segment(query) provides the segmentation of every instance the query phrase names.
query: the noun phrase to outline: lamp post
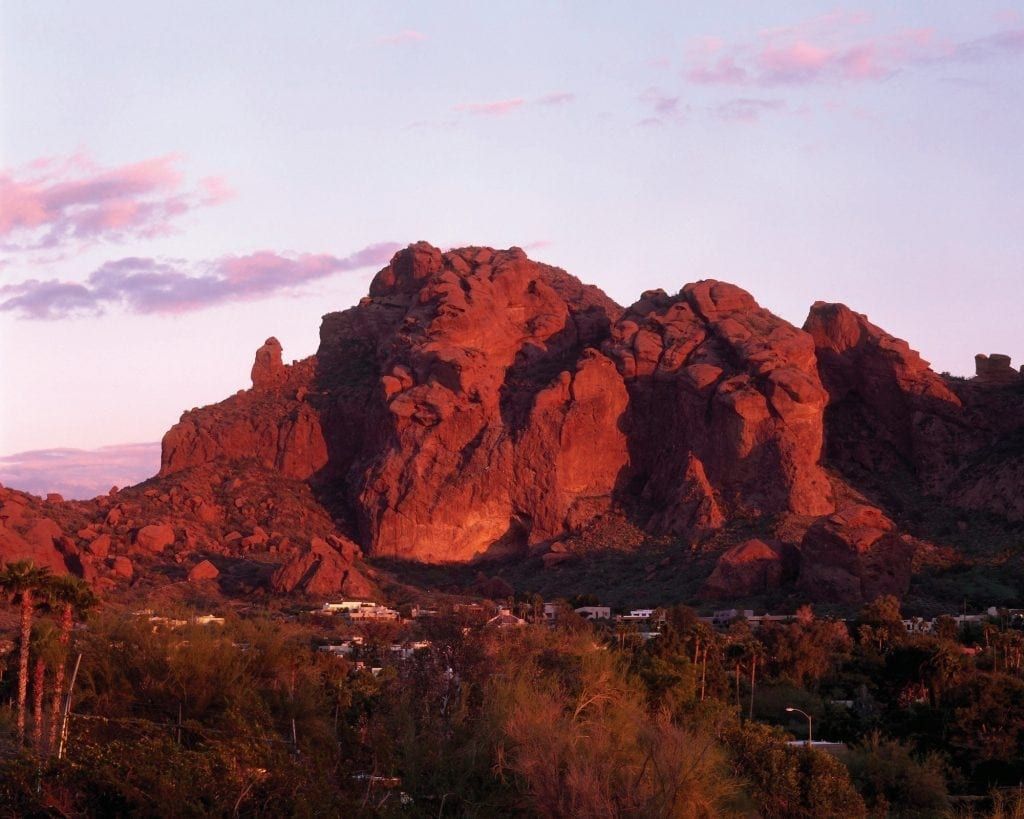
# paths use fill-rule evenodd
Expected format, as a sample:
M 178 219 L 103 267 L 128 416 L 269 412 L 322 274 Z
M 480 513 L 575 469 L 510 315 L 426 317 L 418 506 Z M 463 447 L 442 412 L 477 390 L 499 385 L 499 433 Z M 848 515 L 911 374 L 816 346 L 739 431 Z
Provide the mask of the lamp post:
M 792 707 L 786 707 L 785 712 L 795 712 L 803 715 L 808 720 L 808 733 L 807 746 L 811 748 L 812 742 L 812 716 L 800 709 Z

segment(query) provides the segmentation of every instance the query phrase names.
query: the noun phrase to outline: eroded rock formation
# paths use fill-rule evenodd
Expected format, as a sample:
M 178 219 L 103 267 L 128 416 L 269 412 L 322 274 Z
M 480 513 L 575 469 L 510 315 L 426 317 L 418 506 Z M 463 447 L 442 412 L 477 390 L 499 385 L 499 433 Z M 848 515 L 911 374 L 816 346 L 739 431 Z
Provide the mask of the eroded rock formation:
M 539 554 L 550 569 L 587 558 L 574 547 L 621 521 L 632 532 L 678 544 L 682 554 L 740 543 L 722 554 L 703 591 L 709 597 L 749 596 L 771 591 L 799 575 L 798 588 L 816 599 L 852 603 L 906 590 L 916 542 L 904 535 L 902 514 L 930 500 L 1012 521 L 1024 519 L 1024 397 L 998 356 L 979 360 L 979 379 L 965 381 L 940 377 L 906 344 L 843 305 L 815 303 L 802 330 L 761 308 L 745 290 L 714 280 L 685 285 L 676 295 L 651 290 L 626 309 L 558 268 L 530 261 L 522 251 L 471 247 L 445 252 L 421 242 L 395 254 L 356 307 L 324 316 L 317 355 L 286 366 L 278 340 L 270 337 L 256 352 L 251 387 L 218 404 L 188 411 L 164 437 L 160 473 L 155 480 L 82 504 L 32 499 L 7 491 L 0 499 L 0 559 L 25 554 L 112 585 L 143 582 L 154 565 L 225 588 L 258 586 L 311 596 L 372 593 L 373 585 L 360 554 L 434 563 Z
M 1005 385 L 1013 385 L 1021 383 L 1024 378 L 1021 371 L 1016 370 L 1011 366 L 1012 357 L 1001 354 L 993 354 L 989 355 L 979 354 L 975 356 L 976 373 L 975 381 L 980 384 L 994 385 L 998 386 Z

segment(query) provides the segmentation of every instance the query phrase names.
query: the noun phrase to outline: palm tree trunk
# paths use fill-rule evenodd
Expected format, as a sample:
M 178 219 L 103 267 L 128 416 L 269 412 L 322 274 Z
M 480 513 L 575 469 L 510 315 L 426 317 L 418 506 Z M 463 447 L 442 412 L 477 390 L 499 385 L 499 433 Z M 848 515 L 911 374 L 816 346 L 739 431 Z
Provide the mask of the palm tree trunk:
M 66 669 L 67 657 L 73 623 L 73 607 L 70 603 L 66 603 L 63 610 L 60 636 L 59 641 L 62 649 L 61 658 L 56 667 L 53 694 L 51 708 L 50 727 L 48 741 L 48 748 L 51 752 L 55 745 Z
M 34 689 L 33 716 L 33 745 L 36 753 L 40 754 L 42 750 L 43 726 L 43 710 L 45 675 L 45 660 L 37 656 L 34 672 L 33 685 Z
M 756 654 L 751 657 L 750 691 L 748 719 L 753 720 L 754 697 L 757 659 Z
M 25 737 L 26 714 L 28 690 L 29 662 L 29 649 L 33 604 L 32 593 L 30 589 L 26 589 L 22 592 L 21 607 L 21 637 L 19 651 L 19 679 L 18 700 L 17 733 L 19 744 L 23 744 Z

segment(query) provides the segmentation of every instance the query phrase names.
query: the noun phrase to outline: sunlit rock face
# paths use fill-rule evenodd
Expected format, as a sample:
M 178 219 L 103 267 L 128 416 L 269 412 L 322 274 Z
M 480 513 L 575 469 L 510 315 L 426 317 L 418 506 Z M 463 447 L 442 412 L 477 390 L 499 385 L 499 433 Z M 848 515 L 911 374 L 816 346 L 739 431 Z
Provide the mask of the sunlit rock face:
M 719 528 L 733 515 L 822 514 L 833 511 L 829 485 L 820 466 L 824 391 L 819 380 L 810 336 L 759 307 L 748 293 L 727 284 L 708 281 L 686 286 L 677 296 L 651 292 L 625 311 L 600 292 L 558 269 L 531 261 L 520 249 L 463 248 L 445 253 L 423 242 L 403 250 L 373 279 L 368 296 L 351 309 L 324 317 L 317 356 L 289 367 L 283 364 L 276 339 L 269 339 L 257 353 L 252 388 L 214 406 L 188 412 L 164 439 L 161 475 L 217 459 L 253 458 L 290 476 L 316 480 L 337 511 L 350 519 L 368 553 L 435 562 L 522 553 L 551 543 L 615 507 L 628 510 L 651 532 L 700 537 Z
M 258 348 L 251 374 L 253 386 L 216 405 L 186 412 L 163 440 L 161 477 L 206 464 L 247 462 L 308 483 L 343 532 L 367 554 L 434 563 L 541 552 L 613 514 L 650 533 L 693 545 L 743 524 L 768 538 L 724 561 L 709 588 L 718 597 L 768 590 L 799 575 L 801 585 L 842 599 L 905 587 L 907 550 L 887 505 L 899 487 L 899 503 L 929 495 L 1015 520 L 1024 518 L 1024 465 L 1001 443 L 1024 430 L 1023 396 L 1008 380 L 997 389 L 984 380 L 957 381 L 938 376 L 909 346 L 843 305 L 815 303 L 802 330 L 762 308 L 741 288 L 712 280 L 686 284 L 676 295 L 650 290 L 627 309 L 560 269 L 532 261 L 521 251 L 471 247 L 445 252 L 422 242 L 402 250 L 373 279 L 367 296 L 351 309 L 324 316 L 317 355 L 287 366 L 274 337 Z M 875 539 L 863 522 L 876 513 L 880 516 Z

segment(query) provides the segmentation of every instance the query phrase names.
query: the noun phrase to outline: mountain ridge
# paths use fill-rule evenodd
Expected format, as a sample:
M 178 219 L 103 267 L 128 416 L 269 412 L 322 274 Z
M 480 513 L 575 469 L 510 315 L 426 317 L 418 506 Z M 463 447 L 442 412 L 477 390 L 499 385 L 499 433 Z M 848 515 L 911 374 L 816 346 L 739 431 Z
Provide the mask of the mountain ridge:
M 911 347 L 843 305 L 815 302 L 801 329 L 759 306 L 749 292 L 711 279 L 685 285 L 676 295 L 650 290 L 627 308 L 558 268 L 531 261 L 522 250 L 469 247 L 444 252 L 422 241 L 396 253 L 356 306 L 323 317 L 317 354 L 287 366 L 272 336 L 256 353 L 251 387 L 215 405 L 189 411 L 164 435 L 158 481 L 174 487 L 210 471 L 257 483 L 282 479 L 307 486 L 332 523 L 311 543 L 279 550 L 278 557 L 299 549 L 304 566 L 328 562 L 325 537 L 337 538 L 345 569 L 332 568 L 341 586 L 365 588 L 361 555 L 439 564 L 543 556 L 545 567 L 560 564 L 575 539 L 620 520 L 650 537 L 674 539 L 685 553 L 742 521 L 762 538 L 724 551 L 703 593 L 710 598 L 744 597 L 787 586 L 814 600 L 852 604 L 885 593 L 906 595 L 916 563 L 931 549 L 899 521 L 932 503 L 997 519 L 1011 529 L 1024 519 L 1024 386 L 1003 356 L 984 357 L 975 380 L 943 379 Z M 198 554 L 230 533 L 208 530 L 187 551 Z M 25 551 L 12 538 L 0 555 Z M 309 585 L 322 591 L 336 581 L 319 579 Z

